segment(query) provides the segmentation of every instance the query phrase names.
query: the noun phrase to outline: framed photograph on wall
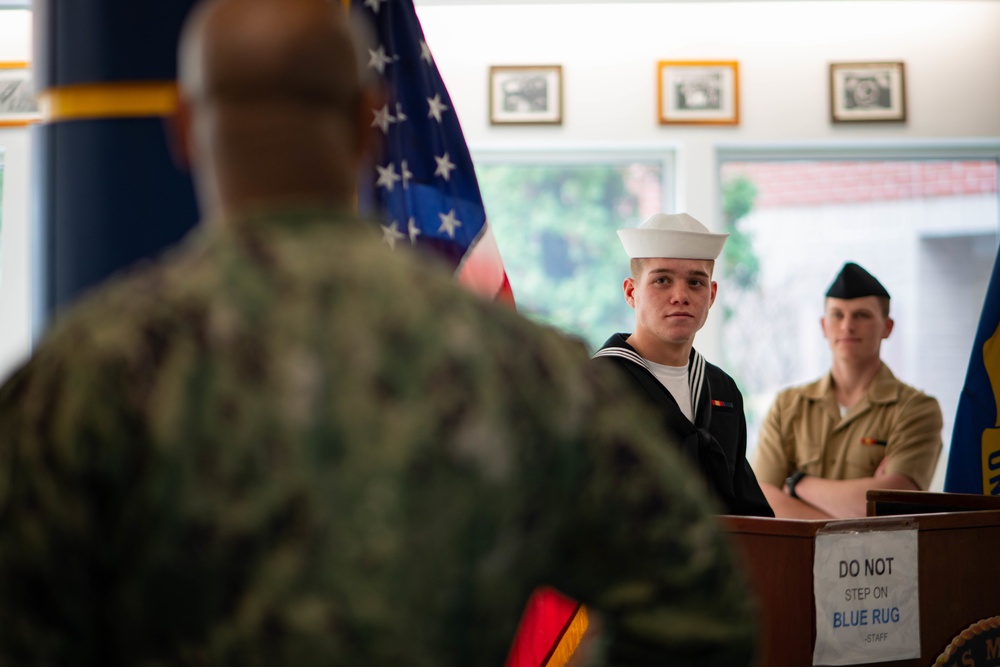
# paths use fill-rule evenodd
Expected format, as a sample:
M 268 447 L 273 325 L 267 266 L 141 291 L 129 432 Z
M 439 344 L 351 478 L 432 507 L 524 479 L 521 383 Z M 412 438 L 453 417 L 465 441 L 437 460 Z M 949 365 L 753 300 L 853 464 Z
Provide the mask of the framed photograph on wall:
M 39 114 L 28 62 L 0 62 L 0 126 L 19 126 L 39 121 Z
M 738 65 L 737 61 L 658 61 L 658 111 L 660 124 L 690 124 L 735 125 L 739 123 L 739 86 Z
M 495 125 L 512 124 L 562 124 L 562 67 L 558 65 L 532 65 L 528 66 L 490 66 L 490 123 Z
M 833 122 L 906 121 L 904 65 L 901 61 L 876 63 L 830 63 L 830 76 L 831 116 Z

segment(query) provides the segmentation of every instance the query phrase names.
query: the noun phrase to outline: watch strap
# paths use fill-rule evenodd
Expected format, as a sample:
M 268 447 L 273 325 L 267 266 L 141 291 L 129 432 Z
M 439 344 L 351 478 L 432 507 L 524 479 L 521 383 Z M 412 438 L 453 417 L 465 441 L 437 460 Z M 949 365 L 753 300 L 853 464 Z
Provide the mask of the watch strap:
M 794 472 L 787 478 L 785 483 L 788 489 L 788 493 L 792 498 L 799 499 L 799 497 L 796 492 L 796 486 L 806 475 L 806 473 L 800 470 Z

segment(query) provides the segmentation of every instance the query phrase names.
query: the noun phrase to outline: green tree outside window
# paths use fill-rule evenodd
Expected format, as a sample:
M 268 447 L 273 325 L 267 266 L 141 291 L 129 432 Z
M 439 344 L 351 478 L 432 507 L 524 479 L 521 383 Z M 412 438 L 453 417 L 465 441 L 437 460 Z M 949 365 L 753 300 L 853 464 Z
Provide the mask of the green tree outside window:
M 628 272 L 628 262 L 615 230 L 634 226 L 662 208 L 662 163 L 651 163 L 565 165 L 478 165 L 477 172 L 489 222 L 495 235 L 514 294 L 518 310 L 529 317 L 558 328 L 585 341 L 595 351 L 614 332 L 630 332 L 635 318 L 623 298 L 622 283 Z

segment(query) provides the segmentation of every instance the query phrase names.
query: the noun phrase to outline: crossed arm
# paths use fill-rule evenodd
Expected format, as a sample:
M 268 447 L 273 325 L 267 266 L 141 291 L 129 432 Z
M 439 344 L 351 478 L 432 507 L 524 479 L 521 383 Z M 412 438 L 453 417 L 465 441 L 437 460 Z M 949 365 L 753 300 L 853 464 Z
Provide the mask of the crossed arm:
M 805 476 L 795 486 L 796 499 L 790 495 L 783 481 L 784 476 L 799 468 L 796 452 L 803 438 L 818 437 L 803 426 L 803 416 L 808 408 L 804 401 L 775 401 L 762 427 L 754 461 L 754 469 L 766 498 L 778 518 L 819 519 L 863 517 L 867 510 L 867 491 L 873 489 L 902 490 L 918 490 L 928 485 L 941 448 L 940 434 L 942 426 L 940 407 L 935 399 L 914 391 L 898 408 L 889 432 L 884 435 L 889 442 L 884 457 L 871 476 L 845 480 L 834 480 L 812 475 Z
M 831 480 L 807 475 L 799 481 L 795 488 L 798 499 L 788 495 L 788 488 L 762 482 L 761 487 L 776 516 L 780 518 L 807 519 L 820 519 L 862 517 L 866 515 L 867 507 L 866 491 L 874 489 L 919 490 L 919 486 L 903 473 L 886 473 L 888 457 L 880 463 L 872 477 L 847 480 Z

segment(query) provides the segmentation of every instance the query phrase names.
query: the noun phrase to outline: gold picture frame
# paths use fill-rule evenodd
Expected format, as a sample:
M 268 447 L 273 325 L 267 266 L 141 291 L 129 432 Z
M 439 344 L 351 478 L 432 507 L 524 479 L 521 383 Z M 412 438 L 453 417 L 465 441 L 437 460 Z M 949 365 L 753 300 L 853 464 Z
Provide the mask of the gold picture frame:
M 563 120 L 563 89 L 561 65 L 496 65 L 489 68 L 489 94 L 490 124 L 495 125 L 521 125 L 526 124 L 561 125 Z
M 657 62 L 658 119 L 660 124 L 723 125 L 737 125 L 739 121 L 739 66 L 737 61 L 666 61 Z
M 37 122 L 40 118 L 32 81 L 29 62 L 21 61 L 5 61 L 0 63 L 0 127 L 22 126 Z

